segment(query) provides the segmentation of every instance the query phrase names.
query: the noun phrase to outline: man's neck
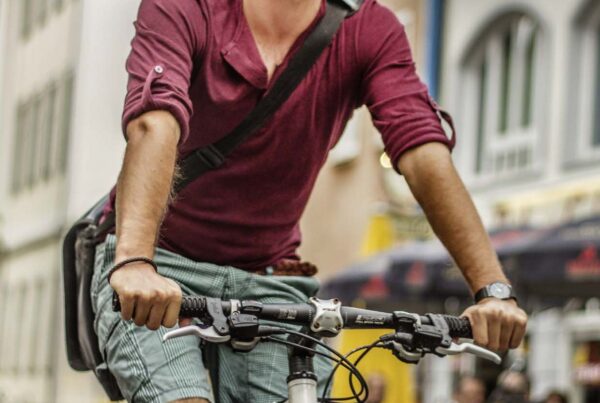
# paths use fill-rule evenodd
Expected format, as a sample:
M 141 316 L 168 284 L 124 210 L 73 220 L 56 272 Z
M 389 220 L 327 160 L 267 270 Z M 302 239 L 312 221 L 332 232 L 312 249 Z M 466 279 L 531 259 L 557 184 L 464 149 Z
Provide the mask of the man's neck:
M 321 0 L 243 0 L 244 8 L 244 13 L 255 37 L 260 37 L 263 41 L 272 42 L 288 41 L 296 39 L 309 26 L 316 16 L 321 4 Z

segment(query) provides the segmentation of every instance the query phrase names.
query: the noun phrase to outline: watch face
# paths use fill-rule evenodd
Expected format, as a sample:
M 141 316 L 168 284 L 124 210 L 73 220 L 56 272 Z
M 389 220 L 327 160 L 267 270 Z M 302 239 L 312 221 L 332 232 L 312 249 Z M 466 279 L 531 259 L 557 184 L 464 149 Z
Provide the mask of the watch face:
M 510 287 L 506 284 L 502 283 L 492 283 L 494 284 L 490 285 L 489 292 L 491 296 L 501 299 L 505 299 L 510 297 L 511 291 Z

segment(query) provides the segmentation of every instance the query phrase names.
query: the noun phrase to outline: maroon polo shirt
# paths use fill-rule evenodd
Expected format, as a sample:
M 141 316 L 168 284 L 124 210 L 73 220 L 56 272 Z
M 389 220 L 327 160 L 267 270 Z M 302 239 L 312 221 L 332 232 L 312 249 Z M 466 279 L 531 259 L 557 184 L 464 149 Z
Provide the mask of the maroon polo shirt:
M 441 126 L 437 107 L 417 75 L 404 29 L 393 13 L 373 0 L 366 0 L 359 12 L 344 20 L 331 45 L 323 53 L 301 84 L 260 131 L 236 149 L 221 168 L 207 173 L 185 188 L 170 207 L 162 225 L 159 246 L 195 260 L 228 265 L 250 270 L 262 268 L 285 259 L 299 259 L 296 252 L 301 240 L 299 221 L 319 172 L 330 150 L 339 139 L 348 120 L 357 107 L 366 104 L 383 139 L 386 151 L 395 166 L 404 150 L 435 140 L 453 146 Z M 213 143 L 234 128 L 269 90 L 305 37 L 324 14 L 325 0 L 314 22 L 296 42 L 270 82 L 242 9 L 242 0 L 142 0 L 135 27 L 136 31 L 127 65 L 129 79 L 123 117 L 123 131 L 131 120 L 150 110 L 167 110 L 178 120 L 182 133 L 179 149 L 180 157 L 201 146 Z M 114 207 L 114 195 L 107 212 Z

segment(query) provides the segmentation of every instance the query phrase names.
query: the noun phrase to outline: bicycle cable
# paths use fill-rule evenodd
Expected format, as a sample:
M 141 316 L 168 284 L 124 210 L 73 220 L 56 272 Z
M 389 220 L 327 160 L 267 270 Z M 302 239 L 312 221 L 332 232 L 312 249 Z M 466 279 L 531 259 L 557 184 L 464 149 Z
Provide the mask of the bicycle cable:
M 286 345 L 296 348 L 302 349 L 324 357 L 336 363 L 336 368 L 340 366 L 345 368 L 351 372 L 356 369 L 350 367 L 342 361 L 332 356 L 309 347 L 303 346 L 299 344 L 271 336 L 263 338 L 269 341 Z M 327 397 L 318 399 L 319 402 L 325 402 L 327 403 L 335 401 L 337 399 L 328 399 Z M 286 398 L 276 403 L 285 403 L 289 400 Z M 357 398 L 354 396 L 350 398 Z
M 322 396 L 325 397 L 328 393 L 335 374 L 340 365 L 336 365 L 332 370 L 327 380 Z M 362 346 L 354 349 L 345 355 L 346 358 L 348 358 L 352 355 L 358 351 L 359 351 L 368 347 L 369 346 Z
M 369 345 L 360 346 L 354 349 L 347 353 L 344 357 L 348 358 L 353 355 L 362 350 L 366 350 L 353 365 L 356 366 L 358 362 L 362 359 L 364 355 L 368 354 L 373 348 L 380 347 L 378 344 L 381 343 L 381 340 L 377 340 Z M 350 387 L 352 392 L 355 395 L 351 397 L 334 398 L 329 401 L 336 402 L 341 402 L 350 400 L 355 398 L 357 393 L 354 388 L 352 382 L 352 373 L 350 373 L 349 376 Z M 322 398 L 326 397 L 332 381 L 336 372 L 338 371 L 339 365 L 336 365 L 331 372 L 328 379 L 323 392 Z M 366 395 L 363 400 L 366 400 L 368 397 L 368 388 L 366 391 Z M 361 389 L 360 394 L 364 393 Z
M 374 348 L 378 347 L 378 345 L 381 340 L 378 340 L 367 347 L 356 360 L 353 364 L 357 367 L 361 360 Z M 352 392 L 352 393 L 356 393 L 355 391 L 352 376 L 353 378 L 353 374 L 350 373 L 348 378 L 350 387 Z M 368 384 L 367 387 L 364 400 L 366 401 L 367 400 L 369 391 L 368 390 Z
M 361 386 L 361 390 L 357 393 L 353 387 L 351 387 L 354 396 L 347 398 L 340 398 L 344 400 L 357 399 L 357 403 L 363 403 L 366 399 L 362 399 L 361 396 L 366 390 L 368 395 L 368 388 L 365 380 L 353 363 L 349 361 L 346 357 L 320 340 L 301 332 L 283 328 L 278 328 L 283 332 L 307 339 L 311 341 L 332 353 L 339 359 L 337 361 L 331 357 L 327 357 L 336 363 L 340 361 L 344 363 L 344 367 L 350 371 L 358 380 Z M 317 349 L 299 345 L 298 346 L 306 350 L 312 351 L 320 355 L 324 355 L 316 350 Z M 286 344 L 297 344 L 289 341 L 277 338 L 277 342 L 282 342 Z M 341 399 L 328 399 L 325 401 L 334 402 Z M 271 335 L 266 337 L 272 337 Z
M 355 370 L 355 369 L 342 361 L 325 353 L 321 352 L 316 349 L 304 346 L 303 345 L 286 340 L 271 336 L 264 337 L 265 340 L 297 348 L 319 355 L 324 357 L 336 363 L 336 367 L 341 366 L 351 372 Z
M 302 333 L 294 331 L 290 331 L 290 333 L 303 337 L 313 341 L 324 348 L 336 355 L 340 359 L 354 369 L 350 373 L 355 375 L 361 386 L 361 390 L 357 393 L 352 385 L 350 385 L 352 392 L 354 396 L 347 398 L 343 398 L 341 399 L 348 400 L 356 398 L 358 403 L 362 403 L 366 401 L 366 397 L 362 400 L 360 396 L 366 391 L 368 397 L 368 387 L 364 378 L 353 363 L 352 363 L 343 355 L 331 347 L 321 341 L 320 340 Z M 330 401 L 341 400 L 337 399 L 334 400 L 330 399 Z

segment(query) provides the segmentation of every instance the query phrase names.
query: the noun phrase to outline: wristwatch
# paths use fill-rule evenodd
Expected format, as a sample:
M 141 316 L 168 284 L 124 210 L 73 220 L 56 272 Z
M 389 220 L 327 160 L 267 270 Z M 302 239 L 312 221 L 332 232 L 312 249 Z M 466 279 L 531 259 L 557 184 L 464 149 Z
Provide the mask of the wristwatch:
M 516 296 L 511 286 L 505 283 L 501 282 L 494 282 L 482 288 L 475 293 L 474 299 L 476 303 L 480 302 L 483 298 L 495 298 L 499 299 L 504 300 L 512 299 L 517 300 Z

